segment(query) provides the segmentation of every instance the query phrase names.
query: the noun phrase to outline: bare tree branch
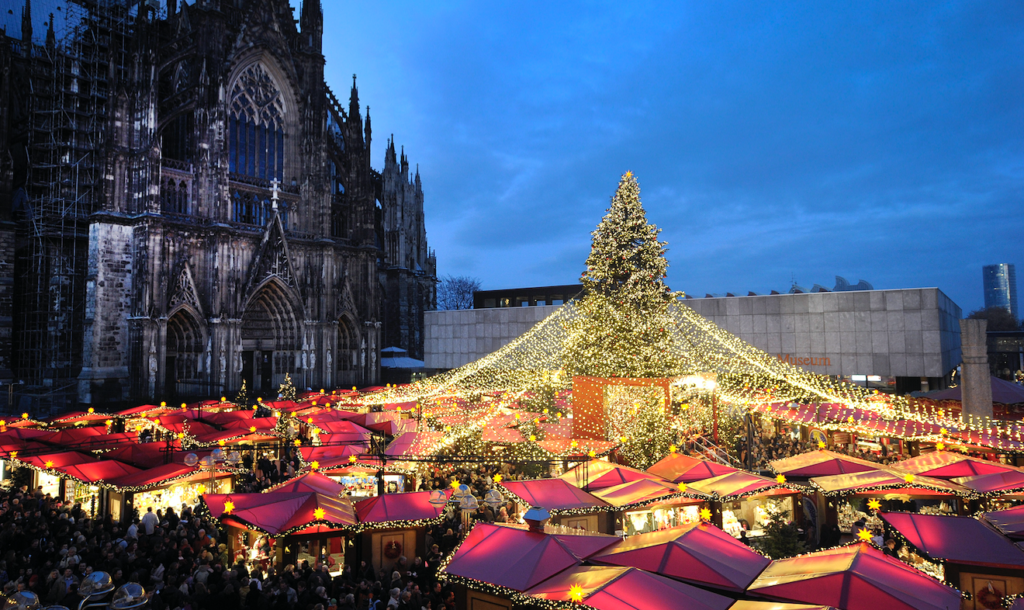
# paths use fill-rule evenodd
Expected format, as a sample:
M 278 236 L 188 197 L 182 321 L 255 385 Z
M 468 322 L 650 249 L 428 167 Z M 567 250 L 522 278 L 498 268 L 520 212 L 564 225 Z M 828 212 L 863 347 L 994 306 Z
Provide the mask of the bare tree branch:
M 437 310 L 460 310 L 473 308 L 473 292 L 480 289 L 481 283 L 479 279 L 466 276 L 454 276 L 448 275 L 441 278 L 437 290 Z

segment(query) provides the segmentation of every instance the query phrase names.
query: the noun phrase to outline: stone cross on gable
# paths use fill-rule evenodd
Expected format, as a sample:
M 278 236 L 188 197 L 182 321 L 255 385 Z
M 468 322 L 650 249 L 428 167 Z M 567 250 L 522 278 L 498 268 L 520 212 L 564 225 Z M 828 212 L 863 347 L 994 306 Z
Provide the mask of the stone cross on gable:
M 272 209 L 276 210 L 278 207 L 278 203 L 279 197 L 278 197 L 280 181 L 276 177 L 271 180 L 272 190 Z

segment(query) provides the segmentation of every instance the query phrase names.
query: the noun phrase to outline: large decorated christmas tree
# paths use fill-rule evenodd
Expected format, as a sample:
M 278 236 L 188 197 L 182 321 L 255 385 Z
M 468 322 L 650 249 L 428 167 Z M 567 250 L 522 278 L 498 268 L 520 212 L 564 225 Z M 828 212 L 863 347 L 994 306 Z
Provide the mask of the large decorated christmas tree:
M 657 241 L 660 229 L 648 223 L 640 198 L 640 187 L 631 172 L 626 172 L 621 179 L 608 211 L 593 233 L 592 248 L 581 278 L 585 293 L 577 304 L 578 317 L 572 321 L 564 347 L 563 364 L 566 375 L 573 376 L 650 378 L 668 377 L 675 372 L 674 359 L 668 356 L 674 342 L 673 332 L 676 323 L 668 308 L 681 293 L 671 291 L 664 282 L 668 265 L 665 255 L 667 243 Z

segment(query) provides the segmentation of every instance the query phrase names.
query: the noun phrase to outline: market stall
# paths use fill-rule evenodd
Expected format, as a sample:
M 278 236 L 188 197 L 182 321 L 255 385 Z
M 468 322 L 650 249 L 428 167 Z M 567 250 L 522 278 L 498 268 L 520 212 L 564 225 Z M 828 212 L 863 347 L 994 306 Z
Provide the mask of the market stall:
M 593 495 L 615 508 L 616 535 L 631 536 L 699 521 L 699 511 L 712 501 L 713 497 L 695 490 L 682 491 L 679 486 L 659 480 L 645 479 L 638 479 L 628 482 L 594 491 Z
M 919 455 L 892 465 L 901 471 L 937 478 L 948 479 L 963 477 L 970 477 L 1007 472 L 1021 472 L 1016 468 L 1006 464 L 982 459 L 957 452 L 940 450 Z
M 775 460 L 769 464 L 774 473 L 784 475 L 789 479 L 806 480 L 813 477 L 838 475 L 877 470 L 880 464 L 823 449 L 819 449 L 779 460 Z
M 561 479 L 533 479 L 520 481 L 504 481 L 496 485 L 496 489 L 513 502 L 514 506 L 509 512 L 509 518 L 514 520 L 531 507 L 539 507 L 548 511 L 551 516 L 550 524 L 554 525 L 596 533 L 613 534 L 616 528 L 612 505 Z
M 698 521 L 693 523 L 659 531 L 632 536 L 614 544 L 590 557 L 590 562 L 637 568 L 693 584 L 735 592 L 742 592 L 764 569 L 770 562 L 768 558 L 754 551 L 712 524 Z
M 1019 506 L 1007 510 L 984 512 L 981 516 L 984 520 L 1010 539 L 1020 542 L 1024 542 L 1024 506 Z
M 602 460 L 588 460 L 574 467 L 563 474 L 559 478 L 575 486 L 590 492 L 604 488 L 643 479 L 650 480 L 662 481 L 661 477 L 625 466 Z
M 961 593 L 898 560 L 884 555 L 881 551 L 867 543 L 857 543 L 811 553 L 792 558 L 773 561 L 747 589 L 749 595 L 776 600 L 828 605 L 848 610 L 959 610 L 961 602 Z
M 196 507 L 203 493 L 230 493 L 233 485 L 233 473 L 215 469 L 211 483 L 211 471 L 172 462 L 127 474 L 108 481 L 110 488 L 107 494 L 107 508 L 114 522 L 129 519 L 134 508 L 141 516 L 151 507 L 154 511 L 172 508 L 178 510 L 183 506 Z
M 877 501 L 880 510 L 909 510 L 926 514 L 959 514 L 963 506 L 963 500 L 975 496 L 975 492 L 949 481 L 887 469 L 824 477 L 817 477 L 810 480 L 811 485 L 821 496 L 823 500 L 832 504 L 833 508 L 826 512 L 825 522 L 837 525 L 841 533 L 852 533 L 853 524 L 863 519 L 869 529 L 882 526 L 873 508 L 868 505 L 872 500 Z
M 265 565 L 271 552 L 282 565 L 307 560 L 312 564 L 321 563 L 328 565 L 332 574 L 340 573 L 344 563 L 343 553 L 332 553 L 331 549 L 345 549 L 345 535 L 354 529 L 356 518 L 353 507 L 347 498 L 339 498 L 313 492 L 276 492 L 268 493 L 228 494 L 204 494 L 199 508 L 227 528 L 229 549 L 233 556 L 242 556 Z
M 780 482 L 743 471 L 731 473 L 691 483 L 690 488 L 706 494 L 714 494 L 719 498 L 713 514 L 714 523 L 734 537 L 739 537 L 741 531 L 746 531 L 750 538 L 762 537 L 764 528 L 773 514 L 781 513 L 786 521 L 800 521 L 799 497 L 802 490 Z
M 901 559 L 961 590 L 970 594 L 973 599 L 965 600 L 964 610 L 984 610 L 1001 607 L 1004 596 L 1024 594 L 1024 552 L 1009 539 L 979 519 L 967 517 L 924 515 L 909 513 L 881 513 L 881 517 L 886 524 L 889 535 L 896 538 Z
M 427 491 L 381 495 L 358 501 L 354 506 L 360 529 L 358 556 L 362 559 L 372 564 L 377 571 L 383 568 L 391 569 L 400 557 L 425 556 L 429 550 L 426 546 L 426 528 L 440 522 L 447 507 L 447 500 L 451 499 L 452 489 L 441 492 L 444 498 L 432 498 L 432 492 Z

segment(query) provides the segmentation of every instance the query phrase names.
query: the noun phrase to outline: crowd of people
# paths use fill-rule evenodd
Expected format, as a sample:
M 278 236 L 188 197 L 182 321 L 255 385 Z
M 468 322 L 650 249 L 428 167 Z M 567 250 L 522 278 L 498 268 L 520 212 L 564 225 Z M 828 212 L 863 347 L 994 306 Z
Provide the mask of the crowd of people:
M 357 566 L 347 565 L 338 573 L 329 573 L 327 565 L 299 561 L 298 565 L 255 564 L 230 557 L 226 543 L 214 525 L 186 507 L 161 511 L 147 510 L 126 527 L 107 516 L 94 521 L 79 504 L 67 505 L 48 495 L 24 487 L 0 489 L 0 586 L 6 596 L 22 590 L 37 594 L 41 604 L 77 608 L 82 598 L 77 592 L 82 580 L 97 570 L 109 574 L 115 588 L 130 582 L 139 583 L 150 595 L 149 606 L 157 610 L 386 610 L 453 610 L 454 592 L 435 578 L 438 564 L 458 543 L 463 523 L 455 516 L 429 530 L 426 557 L 400 558 L 392 569 L 377 572 L 364 561 Z

